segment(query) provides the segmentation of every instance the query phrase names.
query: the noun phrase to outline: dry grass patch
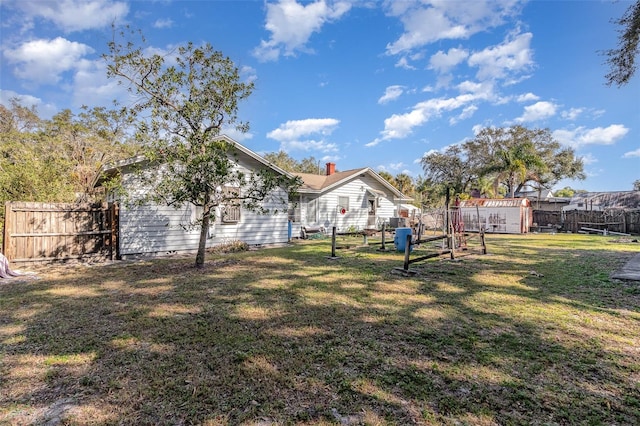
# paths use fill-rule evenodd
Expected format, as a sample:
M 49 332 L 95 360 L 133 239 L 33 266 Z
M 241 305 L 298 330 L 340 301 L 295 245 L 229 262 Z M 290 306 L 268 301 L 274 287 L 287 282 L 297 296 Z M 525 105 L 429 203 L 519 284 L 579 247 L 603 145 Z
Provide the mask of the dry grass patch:
M 247 425 L 570 424 L 640 424 L 640 335 L 640 284 L 611 280 L 608 275 L 640 250 L 636 243 L 614 243 L 602 236 L 560 235 L 488 236 L 489 255 L 466 254 L 453 262 L 443 257 L 412 265 L 419 273 L 407 278 L 390 272 L 402 264 L 402 253 L 376 251 L 377 246 L 360 246 L 361 238 L 342 242 L 355 248 L 339 251 L 339 259 L 329 261 L 330 241 L 302 241 L 289 247 L 247 252 L 234 242 L 226 253 L 210 253 L 204 268 L 195 270 L 192 258 L 158 259 L 99 266 L 68 265 L 38 270 L 38 278 L 0 283 L 0 424 L 43 424 L 56 420 L 61 424 Z

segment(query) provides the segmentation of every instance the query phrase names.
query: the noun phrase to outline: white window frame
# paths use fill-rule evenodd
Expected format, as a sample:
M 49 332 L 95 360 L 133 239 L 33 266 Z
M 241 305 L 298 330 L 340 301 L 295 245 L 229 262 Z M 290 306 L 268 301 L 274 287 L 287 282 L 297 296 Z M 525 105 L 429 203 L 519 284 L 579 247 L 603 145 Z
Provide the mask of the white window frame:
M 313 198 L 308 200 L 307 199 L 306 208 L 306 213 L 305 217 L 307 223 L 313 223 L 317 222 L 318 218 L 318 200 L 317 198 Z
M 349 210 L 349 197 L 347 196 L 338 196 L 338 208 L 340 212 L 343 208 L 347 213 Z

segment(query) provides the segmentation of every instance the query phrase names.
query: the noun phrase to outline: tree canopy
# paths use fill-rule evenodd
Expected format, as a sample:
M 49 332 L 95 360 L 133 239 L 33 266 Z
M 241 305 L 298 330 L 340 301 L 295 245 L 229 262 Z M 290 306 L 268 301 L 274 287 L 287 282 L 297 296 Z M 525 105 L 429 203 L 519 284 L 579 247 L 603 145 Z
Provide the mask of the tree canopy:
M 461 144 L 449 146 L 444 152 L 431 152 L 421 159 L 426 178 L 433 183 L 452 190 L 458 195 L 474 189 L 486 194 L 490 193 L 494 196 L 501 193 L 507 194 L 512 197 L 526 185 L 532 185 L 538 188 L 549 188 L 564 178 L 584 179 L 583 164 L 571 148 L 564 147 L 554 140 L 549 129 L 528 129 L 522 126 L 503 128 L 484 128 L 472 139 Z M 487 189 L 490 182 L 493 189 Z
M 636 63 L 636 59 L 640 50 L 640 0 L 635 0 L 626 10 L 622 17 L 613 22 L 621 27 L 618 30 L 619 34 L 617 48 L 607 50 L 604 52 L 607 57 L 607 61 L 610 71 L 605 77 L 608 85 L 616 85 L 619 87 L 627 84 L 636 71 L 637 67 Z
M 301 159 L 303 160 L 298 161 L 293 158 L 287 153 L 281 150 L 276 153 L 268 153 L 263 156 L 266 160 L 280 168 L 289 172 L 293 172 L 324 175 L 324 169 L 320 167 L 319 160 L 317 160 L 312 156 Z
M 0 201 L 28 201 L 51 202 L 95 201 L 100 199 L 101 194 L 95 192 L 93 186 L 103 164 L 132 156 L 138 148 L 126 138 L 126 132 L 129 122 L 122 109 L 110 110 L 104 107 L 84 108 L 78 116 L 69 110 L 62 111 L 49 120 L 40 119 L 36 108 L 22 105 L 15 99 L 11 99 L 9 108 L 0 105 L 0 135 L 2 142 L 0 149 Z
M 249 97 L 254 88 L 254 83 L 241 81 L 238 69 L 230 58 L 217 51 L 208 43 L 198 46 L 190 42 L 177 48 L 165 56 L 146 53 L 144 36 L 140 35 L 139 44 L 133 43 L 134 32 L 121 32 L 117 37 L 114 31 L 114 38 L 109 44 L 109 53 L 105 55 L 109 76 L 127 84 L 135 99 L 130 111 L 138 115 L 136 138 L 143 143 L 145 155 L 152 164 L 161 164 L 157 174 L 146 181 L 151 188 L 149 200 L 175 206 L 189 203 L 202 208 L 200 218 L 190 225 L 201 227 L 195 265 L 200 268 L 204 263 L 206 240 L 210 224 L 216 219 L 216 206 L 239 205 L 251 210 L 262 211 L 261 201 L 279 187 L 291 192 L 299 182 L 270 172 L 267 168 L 247 173 L 237 166 L 233 154 L 233 144 L 219 136 L 224 128 L 234 128 L 242 133 L 248 131 L 248 123 L 238 121 L 238 103 Z M 281 200 L 285 209 L 287 199 Z

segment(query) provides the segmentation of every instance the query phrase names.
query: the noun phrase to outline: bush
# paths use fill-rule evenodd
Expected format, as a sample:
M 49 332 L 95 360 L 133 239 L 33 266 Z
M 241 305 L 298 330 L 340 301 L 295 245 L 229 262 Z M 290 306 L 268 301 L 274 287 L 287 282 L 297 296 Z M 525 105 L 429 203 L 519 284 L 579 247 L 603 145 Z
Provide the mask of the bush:
M 249 250 L 249 246 L 246 242 L 238 240 L 234 240 L 225 242 L 207 250 L 211 253 L 233 253 L 247 251 Z

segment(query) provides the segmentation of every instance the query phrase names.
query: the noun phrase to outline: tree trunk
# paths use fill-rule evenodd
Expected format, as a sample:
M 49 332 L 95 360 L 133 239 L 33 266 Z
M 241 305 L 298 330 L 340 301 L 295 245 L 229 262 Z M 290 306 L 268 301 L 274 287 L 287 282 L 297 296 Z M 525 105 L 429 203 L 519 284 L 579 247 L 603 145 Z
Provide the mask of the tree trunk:
M 206 250 L 206 242 L 208 234 L 210 219 L 210 215 L 211 207 L 207 201 L 203 207 L 201 228 L 198 249 L 195 264 L 196 268 L 202 268 L 204 265 Z

